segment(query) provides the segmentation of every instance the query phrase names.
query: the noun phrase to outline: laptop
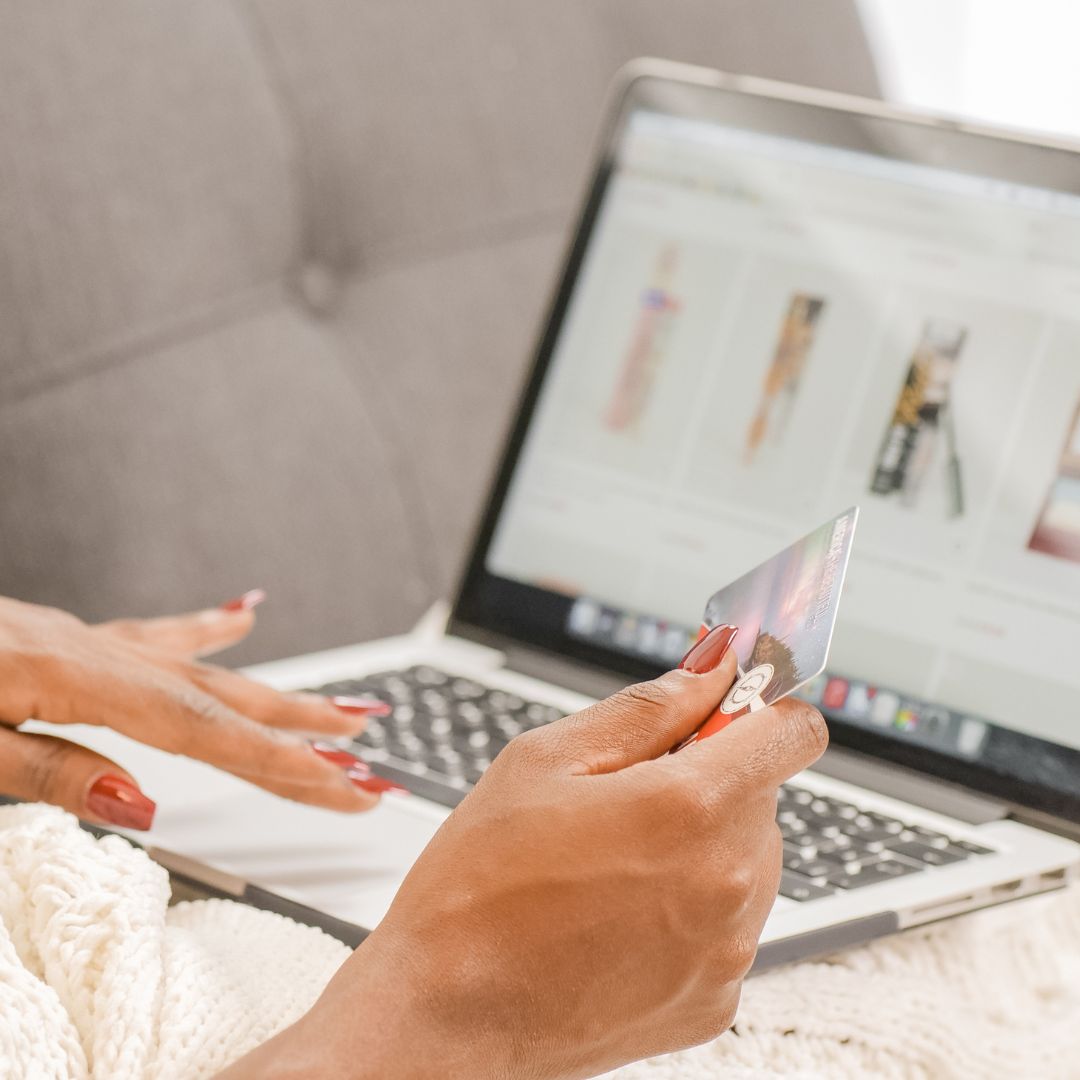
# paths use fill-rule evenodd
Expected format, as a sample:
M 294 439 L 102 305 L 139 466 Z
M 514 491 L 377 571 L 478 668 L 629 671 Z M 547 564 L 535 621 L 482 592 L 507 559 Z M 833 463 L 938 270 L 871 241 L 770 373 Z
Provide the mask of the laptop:
M 186 801 L 158 816 L 163 842 L 363 927 L 375 926 L 421 847 L 512 737 L 676 664 L 693 639 L 708 595 L 848 505 L 860 503 L 862 516 L 827 672 L 803 690 L 829 720 L 833 745 L 818 766 L 782 787 L 777 811 L 784 842 L 783 884 L 762 938 L 758 970 L 979 908 L 1061 888 L 1078 875 L 1080 820 L 1080 188 L 1080 148 L 907 113 L 875 103 L 664 62 L 638 61 L 624 72 L 608 107 L 593 175 L 457 597 L 405 636 L 249 669 L 272 686 L 379 695 L 394 707 L 357 741 L 372 768 L 413 791 L 353 820 L 294 805 L 201 771 L 200 785 L 222 784 L 214 812 Z

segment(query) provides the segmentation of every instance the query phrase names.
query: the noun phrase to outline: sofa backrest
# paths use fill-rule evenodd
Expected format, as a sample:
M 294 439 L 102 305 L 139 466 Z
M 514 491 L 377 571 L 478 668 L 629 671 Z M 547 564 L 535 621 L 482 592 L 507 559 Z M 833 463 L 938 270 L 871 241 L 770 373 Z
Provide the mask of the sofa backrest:
M 91 619 L 214 603 L 255 584 L 272 591 L 256 638 L 237 659 L 281 655 L 401 629 L 434 597 L 448 592 L 524 367 L 536 323 L 582 183 L 605 89 L 620 63 L 646 53 L 872 94 L 875 78 L 852 2 L 775 0 L 492 0 L 154 0 L 33 0 L 0 0 L 0 593 L 61 605 Z

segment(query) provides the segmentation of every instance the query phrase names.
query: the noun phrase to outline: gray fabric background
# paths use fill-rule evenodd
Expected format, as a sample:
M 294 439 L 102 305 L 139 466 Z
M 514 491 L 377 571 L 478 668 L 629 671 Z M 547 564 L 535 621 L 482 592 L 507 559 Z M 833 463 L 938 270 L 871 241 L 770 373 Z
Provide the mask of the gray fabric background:
M 450 594 L 581 190 L 606 87 L 621 62 L 645 53 L 871 94 L 877 85 L 853 5 L 847 0 L 533 0 L 232 0 L 0 1 L 0 593 L 66 607 L 89 619 L 211 605 L 256 585 L 270 590 L 255 638 L 228 655 L 234 663 L 345 643 L 406 628 L 432 598 Z

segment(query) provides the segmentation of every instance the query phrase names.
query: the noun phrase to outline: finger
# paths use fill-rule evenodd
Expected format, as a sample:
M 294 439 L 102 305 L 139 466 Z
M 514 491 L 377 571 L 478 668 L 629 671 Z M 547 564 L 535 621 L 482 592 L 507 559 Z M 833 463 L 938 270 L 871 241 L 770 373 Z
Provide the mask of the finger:
M 0 792 L 19 799 L 52 803 L 92 822 L 143 830 L 149 829 L 156 809 L 155 803 L 142 793 L 136 781 L 120 766 L 99 754 L 61 738 L 0 728 Z
M 283 693 L 229 670 L 205 664 L 193 664 L 177 670 L 198 686 L 235 710 L 261 723 L 275 727 L 343 736 L 354 736 L 363 732 L 368 717 L 388 716 L 392 708 L 386 703 L 370 697 L 330 697 L 309 693 Z
M 129 619 L 115 620 L 98 625 L 95 630 L 177 656 L 201 656 L 220 651 L 240 641 L 252 631 L 255 619 L 252 609 L 266 597 L 262 590 L 255 590 L 219 607 L 180 615 L 146 619 Z
M 701 725 L 721 701 L 735 679 L 737 658 L 730 648 L 731 628 L 716 628 L 692 649 L 683 666 L 652 681 L 632 685 L 580 712 L 551 724 L 543 733 L 552 740 L 554 754 L 588 772 L 609 772 L 664 755 Z
M 51 723 L 87 723 L 108 727 L 148 745 L 173 753 L 194 758 L 226 770 L 310 785 L 336 782 L 336 767 L 314 753 L 308 741 L 292 733 L 257 723 L 170 670 L 141 663 L 139 655 L 130 655 L 124 663 L 106 666 L 65 665 L 64 679 L 48 686 L 49 692 L 39 699 L 34 718 Z
M 340 772 L 335 781 L 315 786 L 268 778 L 236 771 L 235 775 L 278 796 L 297 802 L 345 813 L 355 813 L 367 811 L 377 806 L 380 800 L 380 794 L 363 788 L 344 771 Z
M 684 777 L 693 772 L 711 783 L 722 777 L 729 784 L 776 787 L 815 762 L 828 746 L 828 732 L 824 719 L 816 708 L 798 699 L 790 697 L 760 711 L 748 713 L 710 738 L 692 745 L 656 764 L 666 769 L 676 770 Z

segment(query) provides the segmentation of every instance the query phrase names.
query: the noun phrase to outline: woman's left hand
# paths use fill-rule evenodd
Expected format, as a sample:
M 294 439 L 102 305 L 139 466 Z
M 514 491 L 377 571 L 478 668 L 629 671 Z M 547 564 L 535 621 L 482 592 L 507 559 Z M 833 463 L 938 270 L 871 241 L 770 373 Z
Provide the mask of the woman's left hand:
M 90 724 L 110 727 L 143 743 L 210 763 L 281 796 L 349 813 L 372 808 L 389 785 L 346 750 L 312 740 L 311 735 L 354 736 L 362 732 L 367 716 L 386 713 L 384 704 L 366 699 L 327 698 L 310 693 L 281 693 L 226 669 L 196 659 L 243 639 L 255 625 L 253 609 L 262 594 L 251 593 L 215 608 L 166 618 L 121 620 L 92 626 L 60 610 L 0 598 L 0 793 L 23 799 L 52 802 L 94 822 L 149 829 L 156 805 L 121 766 L 94 752 L 59 737 L 18 730 L 28 718 L 55 724 Z

